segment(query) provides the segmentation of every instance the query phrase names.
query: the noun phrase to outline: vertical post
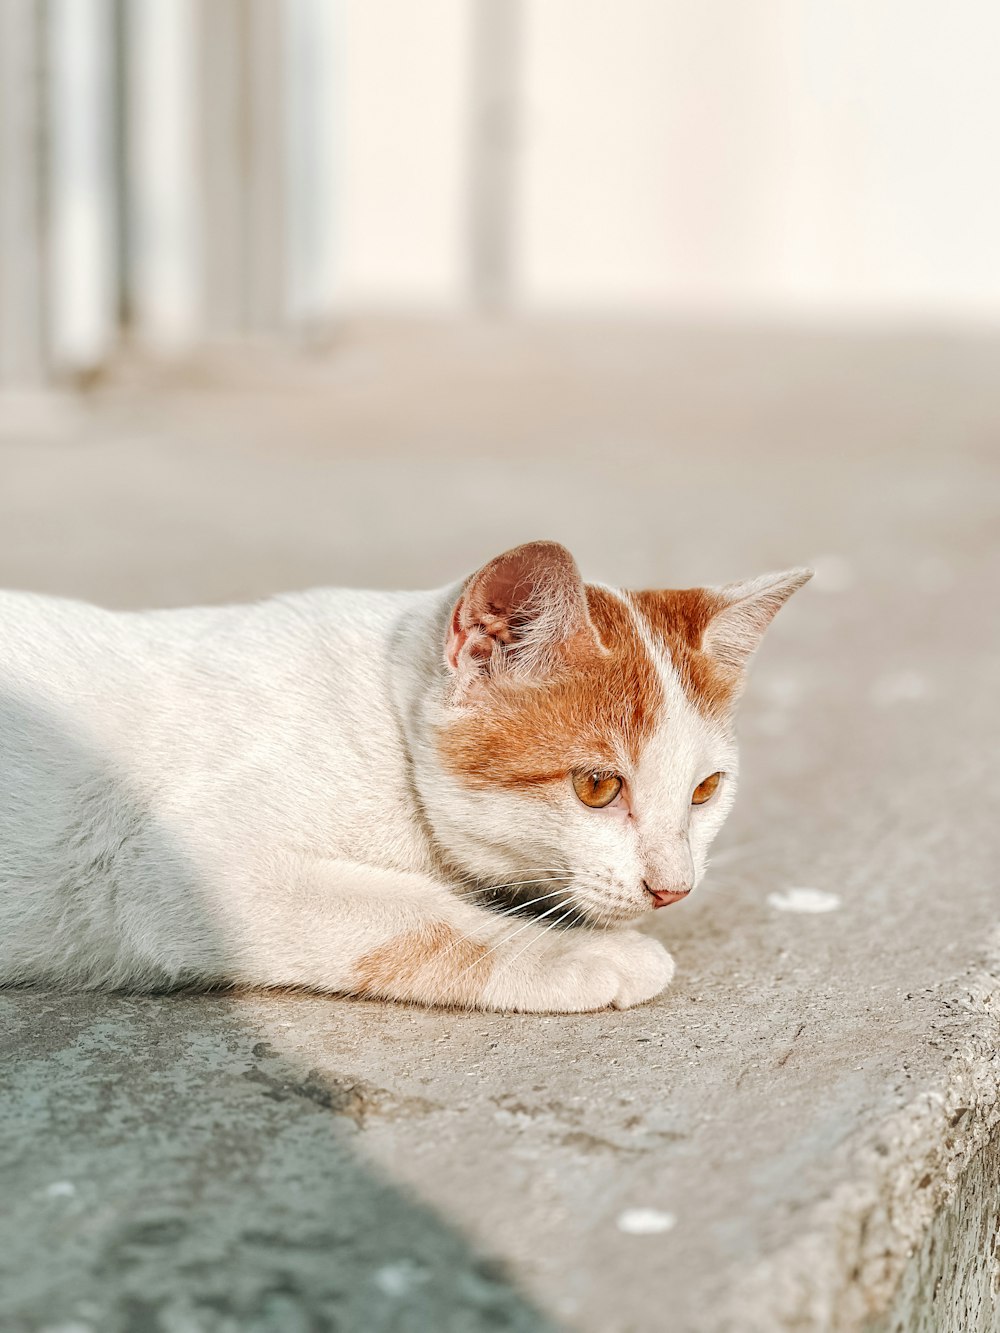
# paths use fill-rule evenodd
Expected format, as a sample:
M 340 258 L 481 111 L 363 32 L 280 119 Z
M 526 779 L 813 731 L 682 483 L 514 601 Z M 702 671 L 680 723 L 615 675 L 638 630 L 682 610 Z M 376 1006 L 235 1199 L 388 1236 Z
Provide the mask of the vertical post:
M 334 131 L 339 121 L 341 92 L 338 77 L 339 5 L 332 0 L 285 0 L 283 137 L 284 141 L 284 266 L 287 288 L 285 314 L 294 327 L 314 334 L 331 323 L 336 305 L 336 210 L 335 187 L 339 147 Z
M 112 12 L 108 0 L 47 0 L 50 24 L 49 112 L 52 126 L 49 180 L 51 195 L 51 342 L 54 367 L 69 374 L 87 373 L 101 364 L 115 345 L 117 330 L 115 291 L 115 223 L 112 112 Z
M 521 23 L 521 0 L 473 0 L 472 27 L 469 243 L 471 295 L 475 305 L 490 312 L 505 308 L 511 303 L 515 279 L 514 228 L 516 217 L 516 163 Z
M 273 0 L 249 0 L 244 76 L 246 134 L 244 144 L 244 184 L 247 220 L 247 246 L 244 276 L 247 326 L 253 331 L 273 331 L 284 322 L 286 303 L 284 251 L 285 182 L 284 157 L 284 54 L 286 3 L 275 4 Z
M 203 299 L 204 318 L 210 332 L 231 332 L 244 326 L 243 279 L 247 241 L 247 229 L 242 189 L 246 128 L 244 122 L 242 89 L 245 45 L 245 7 L 241 0 L 210 0 L 197 6 L 200 132 L 198 186 L 200 208 Z
M 222 332 L 255 331 L 274 328 L 284 310 L 283 195 L 283 7 L 272 0 L 213 0 L 198 5 L 199 33 L 201 132 L 200 174 L 205 310 L 210 327 Z
M 0 0 L 0 251 L 0 382 L 37 384 L 47 371 L 48 165 L 47 102 L 47 4 L 40 0 Z
M 115 311 L 120 333 L 126 333 L 132 321 L 132 284 L 133 274 L 132 251 L 132 206 L 129 169 L 130 157 L 130 22 L 131 0 L 113 0 L 111 17 L 112 71 L 111 115 L 113 208 L 116 239 L 114 274 L 114 299 Z
M 199 240 L 200 206 L 198 164 L 199 91 L 195 57 L 197 20 L 194 8 L 203 0 L 128 0 L 127 164 L 129 247 L 129 306 L 135 336 L 153 349 L 174 353 L 192 344 L 200 331 L 201 258 Z

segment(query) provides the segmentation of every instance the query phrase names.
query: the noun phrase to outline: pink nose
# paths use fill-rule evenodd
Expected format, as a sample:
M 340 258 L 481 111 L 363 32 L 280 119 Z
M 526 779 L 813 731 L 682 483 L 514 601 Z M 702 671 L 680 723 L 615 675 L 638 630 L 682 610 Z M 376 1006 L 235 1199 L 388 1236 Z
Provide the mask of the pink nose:
M 644 881 L 644 889 L 652 896 L 654 909 L 667 906 L 682 901 L 691 891 L 686 887 L 668 890 L 662 889 L 653 889 Z

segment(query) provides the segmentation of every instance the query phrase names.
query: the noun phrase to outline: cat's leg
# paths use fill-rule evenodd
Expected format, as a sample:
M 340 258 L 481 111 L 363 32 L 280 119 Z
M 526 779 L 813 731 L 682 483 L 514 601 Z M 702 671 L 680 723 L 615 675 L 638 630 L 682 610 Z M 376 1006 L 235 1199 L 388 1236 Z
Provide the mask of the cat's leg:
M 344 863 L 319 861 L 298 864 L 295 874 L 254 909 L 239 948 L 235 980 L 264 985 L 298 985 L 328 991 L 458 1007 L 536 1012 L 574 1012 L 636 1005 L 661 992 L 673 975 L 673 962 L 660 944 L 631 930 L 546 929 L 565 909 L 559 896 L 548 921 L 501 915 L 479 907 L 430 877 Z

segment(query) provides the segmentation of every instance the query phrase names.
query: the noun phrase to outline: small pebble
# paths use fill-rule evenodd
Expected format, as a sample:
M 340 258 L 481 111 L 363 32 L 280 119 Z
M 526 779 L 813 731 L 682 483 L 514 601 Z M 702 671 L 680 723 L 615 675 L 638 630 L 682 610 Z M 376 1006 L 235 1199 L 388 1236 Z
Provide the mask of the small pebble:
M 375 1283 L 384 1294 L 391 1297 L 400 1298 L 407 1296 L 415 1289 L 427 1281 L 429 1274 L 422 1266 L 406 1258 L 381 1266 L 374 1274 Z
M 635 1208 L 622 1211 L 617 1220 L 617 1227 L 621 1232 L 631 1235 L 651 1235 L 664 1233 L 672 1229 L 677 1224 L 674 1214 L 650 1208 Z
M 770 893 L 767 898 L 768 904 L 777 910 L 796 913 L 810 914 L 827 913 L 838 909 L 841 904 L 840 896 L 832 893 L 813 888 L 803 887 L 794 887 L 782 892 Z

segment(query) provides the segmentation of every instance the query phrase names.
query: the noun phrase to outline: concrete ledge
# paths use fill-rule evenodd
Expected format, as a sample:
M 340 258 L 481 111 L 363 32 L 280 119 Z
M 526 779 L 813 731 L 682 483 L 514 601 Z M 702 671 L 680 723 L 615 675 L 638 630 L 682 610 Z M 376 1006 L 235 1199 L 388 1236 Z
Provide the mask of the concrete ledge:
M 967 1019 L 960 1044 L 943 1075 L 913 1101 L 874 1130 L 872 1143 L 859 1153 L 852 1180 L 842 1182 L 803 1224 L 804 1235 L 733 1282 L 735 1289 L 720 1329 L 758 1333 L 779 1329 L 869 1329 L 887 1333 L 992 1333 L 1000 1324 L 1000 946 L 994 941 L 987 968 L 973 973 L 957 990 L 953 1004 Z
M 364 1328 L 372 1333 L 563 1328 L 589 1333 L 782 1333 L 997 1333 L 998 943 L 1000 588 L 1000 339 L 957 330 L 910 332 L 507 323 L 470 329 L 415 325 L 345 329 L 330 355 L 274 367 L 259 350 L 159 377 L 140 366 L 71 405 L 0 411 L 0 582 L 129 606 L 240 598 L 313 583 L 434 586 L 513 542 L 549 535 L 569 544 L 588 575 L 633 586 L 724 580 L 794 563 L 817 563 L 818 577 L 770 631 L 744 704 L 742 793 L 702 892 L 650 924 L 677 959 L 677 981 L 659 1002 L 636 1011 L 558 1019 L 459 1014 L 286 995 L 139 997 L 0 993 L 0 1325 L 17 1333 L 231 1333 Z M 791 912 L 802 887 L 826 896 L 827 914 Z
M 997 1237 L 1000 1232 L 1000 1196 L 996 1187 L 1000 1174 L 1000 1142 L 995 1134 L 988 1145 L 977 1154 L 956 1182 L 951 1199 L 934 1218 L 921 1245 L 907 1265 L 889 1317 L 880 1323 L 890 1333 L 932 1333 L 941 1328 L 968 1330 L 972 1333 L 993 1333 L 1000 1326 Z

